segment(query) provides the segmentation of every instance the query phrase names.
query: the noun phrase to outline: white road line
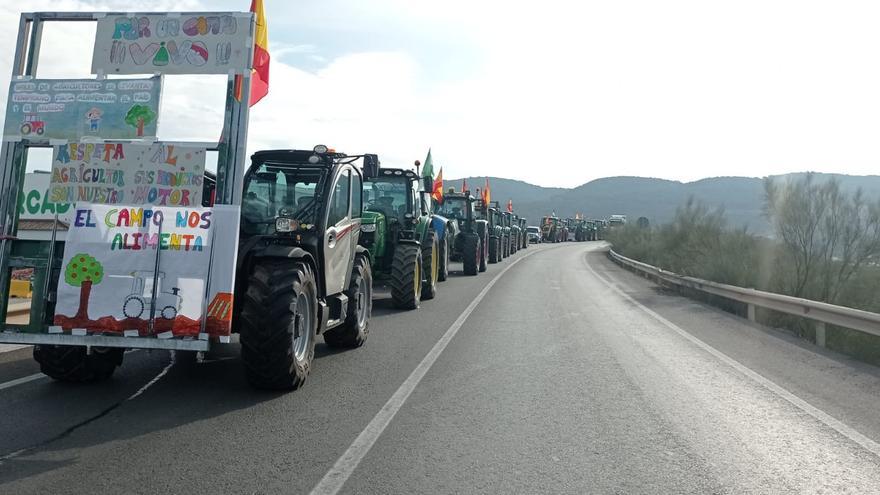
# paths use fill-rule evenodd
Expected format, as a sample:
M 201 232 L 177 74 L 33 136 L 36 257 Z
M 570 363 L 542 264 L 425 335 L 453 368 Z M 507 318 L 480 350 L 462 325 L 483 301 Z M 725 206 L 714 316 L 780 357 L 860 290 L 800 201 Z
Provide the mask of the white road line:
M 49 378 L 42 373 L 37 373 L 32 375 L 31 375 L 9 381 L 8 382 L 0 383 L 0 390 L 11 388 L 16 386 L 43 378 Z
M 332 467 L 312 490 L 311 495 L 325 495 L 336 494 L 343 486 L 420 382 L 471 314 L 499 279 L 510 269 L 520 261 L 543 250 L 530 252 L 515 260 L 498 273 L 481 291 L 454 322 L 408 377 Z
M 605 279 L 594 270 L 587 261 L 585 255 L 584 262 L 587 268 L 602 282 L 618 294 L 649 315 L 667 327 L 718 359 L 778 396 L 789 402 L 802 411 L 880 458 L 880 444 L 837 419 L 805 401 L 769 379 L 763 376 L 711 346 L 637 301 L 614 283 Z

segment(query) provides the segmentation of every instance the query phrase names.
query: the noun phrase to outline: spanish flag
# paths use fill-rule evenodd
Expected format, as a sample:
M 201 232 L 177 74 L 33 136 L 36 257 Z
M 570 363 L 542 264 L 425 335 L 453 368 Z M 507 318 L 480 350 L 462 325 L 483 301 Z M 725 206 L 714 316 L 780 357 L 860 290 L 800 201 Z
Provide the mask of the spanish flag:
M 431 195 L 434 200 L 440 205 L 443 201 L 443 185 L 442 166 L 439 172 L 433 183 L 433 190 Z
M 270 56 L 268 50 L 268 34 L 263 2 L 262 0 L 252 0 L 251 4 L 250 11 L 255 13 L 255 23 L 253 65 L 251 77 L 251 85 L 249 101 L 249 106 L 253 106 L 268 94 Z M 236 98 L 241 101 L 241 77 L 236 75 L 235 88 Z
M 483 191 L 483 203 L 487 206 L 488 206 L 491 200 L 491 193 L 490 189 L 489 180 L 487 176 L 485 180 L 485 185 Z

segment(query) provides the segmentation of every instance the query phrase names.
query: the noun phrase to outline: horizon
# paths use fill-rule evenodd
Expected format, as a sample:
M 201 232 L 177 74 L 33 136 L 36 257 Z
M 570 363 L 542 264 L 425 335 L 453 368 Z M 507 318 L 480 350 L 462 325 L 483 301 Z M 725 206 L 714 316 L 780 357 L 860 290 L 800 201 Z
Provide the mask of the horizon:
M 758 177 L 804 171 L 867 176 L 880 168 L 880 149 L 873 145 L 880 127 L 880 66 L 868 63 L 880 39 L 873 20 L 880 17 L 880 5 L 858 0 L 836 10 L 789 0 L 739 2 L 735 8 L 692 1 L 571 4 L 562 0 L 550 0 L 539 5 L 505 5 L 505 23 L 498 23 L 496 7 L 457 0 L 436 4 L 413 4 L 399 0 L 377 0 L 366 5 L 344 0 L 266 3 L 272 73 L 269 95 L 252 108 L 248 149 L 309 148 L 323 143 L 349 153 L 378 153 L 386 163 L 407 164 L 433 150 L 435 170 L 443 166 L 447 176 L 511 175 L 543 187 L 568 187 L 606 176 L 652 177 L 660 169 L 668 180 L 689 183 L 706 176 Z M 225 92 L 225 78 L 175 76 L 166 78 L 158 136 L 199 141 L 216 141 L 222 119 L 216 104 Z M 73 26 L 46 25 L 38 77 L 88 77 L 93 24 Z M 131 10 L 132 2 L 116 0 L 33 0 L 26 10 Z M 156 0 L 145 10 L 248 10 L 248 0 Z M 565 149 L 580 162 L 602 166 L 571 166 L 569 158 L 544 160 L 520 149 Z M 0 5 L 0 21 L 16 26 L 23 3 Z M 0 54 L 0 71 L 11 69 L 11 50 Z M 0 42 L 14 47 L 14 31 L 0 32 Z

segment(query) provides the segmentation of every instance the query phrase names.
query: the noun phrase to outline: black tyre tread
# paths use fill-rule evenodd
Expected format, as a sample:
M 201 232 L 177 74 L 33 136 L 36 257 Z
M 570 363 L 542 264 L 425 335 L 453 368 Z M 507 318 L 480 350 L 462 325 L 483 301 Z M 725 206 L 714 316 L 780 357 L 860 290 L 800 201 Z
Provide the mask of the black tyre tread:
M 421 293 L 421 283 L 417 294 L 413 287 L 414 277 L 414 267 L 421 264 L 421 247 L 413 244 L 398 244 L 394 252 L 389 283 L 393 303 L 397 307 L 403 309 L 418 309 Z
M 369 259 L 364 255 L 357 255 L 353 265 L 351 282 L 346 293 L 349 299 L 345 322 L 338 327 L 325 331 L 323 335 L 327 345 L 334 348 L 354 348 L 362 346 L 368 337 L 372 304 L 372 274 Z M 366 320 L 363 329 L 359 328 L 357 323 L 358 317 L 357 313 L 356 296 L 360 284 L 366 284 L 367 290 Z
M 478 274 L 479 241 L 479 237 L 475 234 L 466 234 L 464 240 L 462 248 L 463 264 L 463 268 L 464 274 L 473 276 Z
M 488 243 L 489 241 L 489 263 L 493 264 L 499 262 L 498 249 L 498 242 L 496 237 L 490 237 Z
M 318 320 L 316 283 L 313 271 L 307 263 L 287 260 L 264 260 L 257 263 L 248 280 L 248 286 L 244 295 L 240 319 L 242 356 L 247 379 L 256 388 L 279 390 L 293 390 L 303 385 L 310 371 L 314 354 L 315 333 Z M 297 363 L 293 353 L 293 334 L 289 331 L 295 319 L 294 303 L 301 291 L 310 291 L 312 295 L 313 310 L 312 319 L 313 325 L 310 346 L 302 363 Z
M 484 238 L 481 238 L 478 236 L 480 243 L 480 247 L 479 264 L 478 268 L 479 272 L 485 272 L 487 269 L 487 246 L 483 245 L 483 242 L 485 242 Z
M 117 367 L 122 363 L 124 352 L 123 348 L 93 348 L 89 355 L 85 346 L 64 346 L 38 345 L 33 348 L 33 357 L 40 365 L 41 372 L 58 381 L 74 383 L 84 383 L 100 381 L 110 378 Z
M 449 234 L 449 230 L 447 230 L 445 238 L 439 242 L 439 255 L 438 259 L 440 264 L 438 276 L 438 281 L 443 282 L 447 280 L 449 271 L 450 250 L 448 244 L 450 239 Z
M 422 292 L 421 296 L 422 300 L 431 300 L 436 296 L 438 280 L 434 279 L 432 252 L 435 249 L 439 249 L 439 244 L 436 231 L 430 230 L 422 246 L 422 273 L 423 279 Z M 439 251 L 438 253 L 438 264 L 439 262 Z

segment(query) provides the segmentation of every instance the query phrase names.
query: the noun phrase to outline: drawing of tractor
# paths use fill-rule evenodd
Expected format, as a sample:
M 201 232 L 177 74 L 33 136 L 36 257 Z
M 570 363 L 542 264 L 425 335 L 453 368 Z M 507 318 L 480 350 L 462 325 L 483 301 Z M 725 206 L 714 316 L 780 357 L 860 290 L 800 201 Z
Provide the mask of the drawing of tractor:
M 131 294 L 126 297 L 123 304 L 123 314 L 128 318 L 140 318 L 145 311 L 149 311 L 152 295 L 152 286 L 154 271 L 134 271 L 129 274 L 133 278 Z M 156 281 L 157 285 L 156 290 L 157 297 L 155 305 L 158 317 L 168 320 L 173 320 L 178 314 L 182 301 L 179 288 L 173 287 L 170 292 L 161 292 L 161 282 L 165 275 L 164 272 L 159 272 Z
M 45 121 L 41 120 L 37 114 L 26 114 L 23 123 L 20 128 L 22 135 L 27 135 L 34 133 L 41 135 L 45 132 Z

